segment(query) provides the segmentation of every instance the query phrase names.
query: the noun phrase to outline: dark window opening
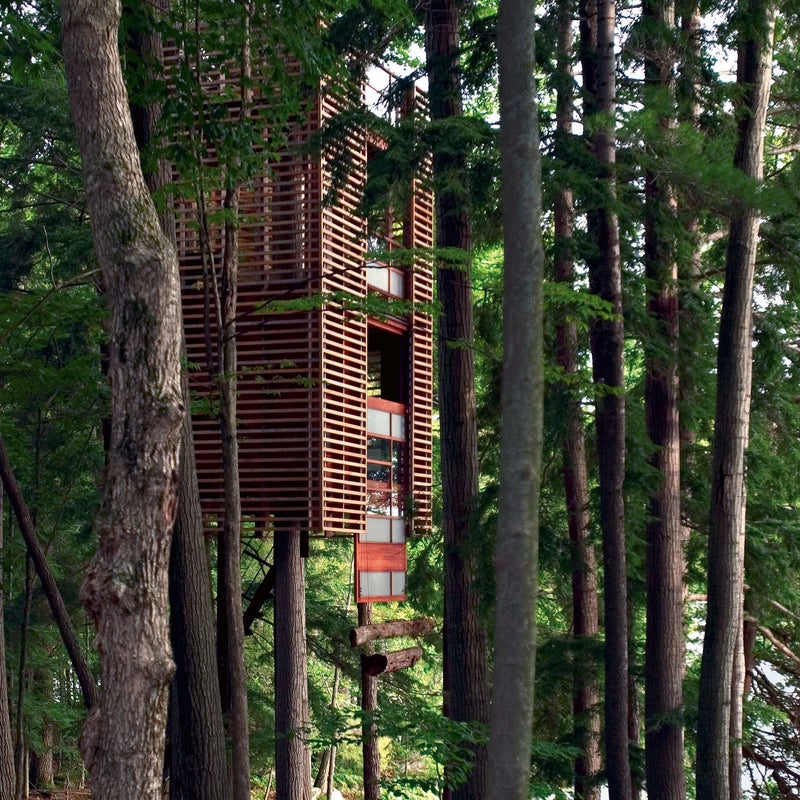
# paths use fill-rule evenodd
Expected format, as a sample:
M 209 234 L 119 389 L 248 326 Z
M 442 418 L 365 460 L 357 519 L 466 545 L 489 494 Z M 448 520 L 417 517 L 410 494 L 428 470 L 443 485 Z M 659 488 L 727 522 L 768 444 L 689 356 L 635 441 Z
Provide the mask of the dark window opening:
M 369 396 L 376 397 L 398 403 L 407 403 L 407 353 L 406 336 L 370 326 L 368 337 L 368 371 L 367 380 Z

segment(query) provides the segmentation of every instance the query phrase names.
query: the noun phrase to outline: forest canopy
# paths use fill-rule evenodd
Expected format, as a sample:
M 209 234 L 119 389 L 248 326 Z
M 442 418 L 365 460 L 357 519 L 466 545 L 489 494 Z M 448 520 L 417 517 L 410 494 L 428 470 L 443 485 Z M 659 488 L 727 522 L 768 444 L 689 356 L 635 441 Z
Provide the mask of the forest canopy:
M 712 4 L 552 0 L 536 7 L 520 0 L 356 0 L 304 3 L 230 2 L 101 4 L 39 0 L 0 7 L 0 421 L 3 462 L 0 798 L 23 798 L 29 792 L 115 786 L 99 765 L 115 734 L 112 683 L 126 700 L 142 674 L 153 682 L 152 713 L 139 725 L 142 785 L 118 786 L 120 797 L 226 798 L 330 796 L 497 800 L 503 733 L 522 745 L 520 798 L 768 800 L 800 796 L 800 553 L 797 475 L 800 468 L 800 262 L 798 7 L 756 0 Z M 283 330 L 276 321 L 330 313 L 372 332 L 373 361 L 352 385 L 383 385 L 396 415 L 420 361 L 400 350 L 424 329 L 433 346 L 424 366 L 433 406 L 429 529 L 421 536 L 410 520 L 428 513 L 401 495 L 413 448 L 401 435 L 370 439 L 371 493 L 390 490 L 408 566 L 386 593 L 405 600 L 364 603 L 351 539 L 299 528 L 287 517 L 257 518 L 246 477 L 252 388 L 279 372 L 282 390 L 264 389 L 264 409 L 280 394 L 328 387 L 304 372 L 295 349 L 253 369 L 244 356 L 252 330 Z M 371 268 L 410 286 L 427 268 L 433 301 L 387 289 L 356 296 L 324 284 L 291 295 L 304 273 L 285 219 L 311 209 L 359 222 L 334 245 L 359 249 L 355 271 Z M 133 595 L 160 620 L 147 668 L 131 657 L 129 679 L 112 670 L 106 612 Z M 190 420 L 221 441 L 213 522 L 196 471 Z M 180 349 L 179 294 L 193 289 L 206 303 L 195 350 Z M 244 311 L 255 251 L 291 265 Z M 120 73 L 113 104 L 105 90 L 93 99 L 110 124 L 96 126 L 88 75 L 101 55 Z M 116 492 L 152 456 L 127 511 L 143 505 L 150 522 L 121 522 Z M 289 418 L 269 453 L 324 439 L 312 425 L 292 434 Z M 424 195 L 430 242 L 412 241 L 409 210 Z M 350 646 L 351 629 L 375 631 L 392 621 L 404 635 Z M 132 612 L 120 625 L 120 647 L 138 656 Z M 146 531 L 155 532 L 153 569 L 135 560 Z M 533 706 L 502 700 L 518 674 Z M 129 572 L 115 564 L 123 531 L 131 531 Z M 113 128 L 120 150 L 90 151 Z M 134 393 L 129 371 L 151 358 Z M 295 468 L 287 459 L 285 497 L 292 497 Z M 137 323 L 147 344 L 130 359 Z M 322 163 L 327 171 L 318 191 L 309 176 Z M 80 46 L 102 31 L 106 49 Z M 353 157 L 355 140 L 364 142 L 363 164 Z

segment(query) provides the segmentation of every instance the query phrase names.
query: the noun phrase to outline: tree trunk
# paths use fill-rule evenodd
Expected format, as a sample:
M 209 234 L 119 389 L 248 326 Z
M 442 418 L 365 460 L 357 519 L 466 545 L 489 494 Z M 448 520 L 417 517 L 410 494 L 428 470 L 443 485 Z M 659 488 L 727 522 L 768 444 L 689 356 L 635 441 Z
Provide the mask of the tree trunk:
M 56 729 L 53 720 L 45 716 L 41 721 L 40 733 L 42 745 L 41 752 L 28 747 L 30 763 L 29 776 L 31 784 L 38 790 L 45 790 L 53 788 L 54 783 L 53 760 L 53 749 Z M 41 692 L 42 696 L 47 698 L 49 702 L 53 702 L 53 679 L 51 673 L 44 669 L 35 669 L 33 679 Z
M 217 381 L 220 393 L 219 419 L 224 485 L 224 524 L 218 539 L 218 619 L 220 667 L 225 674 L 221 682 L 226 693 L 222 698 L 231 743 L 231 778 L 232 800 L 250 800 L 249 728 L 242 597 L 241 564 L 242 521 L 237 412 L 237 329 L 236 325 L 238 286 L 240 176 L 237 163 L 229 165 L 228 185 L 224 191 L 223 206 L 225 211 L 224 244 L 218 294 L 215 298 L 221 323 L 219 331 Z M 245 3 L 239 86 L 240 98 L 239 119 L 248 120 L 252 96 L 250 58 L 250 6 Z
M 466 192 L 453 187 L 466 185 L 466 155 L 452 153 L 445 143 L 433 146 L 433 168 L 436 191 L 436 248 L 460 253 L 457 259 L 440 260 L 437 271 L 437 291 L 441 309 L 438 327 L 439 394 L 442 489 L 442 522 L 444 538 L 444 621 L 443 626 L 445 714 L 458 722 L 487 722 L 489 715 L 486 635 L 479 616 L 479 596 L 476 588 L 474 546 L 470 540 L 478 486 L 477 427 L 476 414 L 471 273 L 472 232 Z M 462 116 L 459 53 L 460 2 L 456 0 L 426 0 L 425 40 L 431 120 L 437 122 Z M 455 800 L 478 800 L 485 795 L 486 748 L 464 744 L 473 752 L 473 767 L 465 783 L 445 793 Z
M 221 351 L 221 366 L 217 378 L 220 384 L 221 400 L 219 413 L 225 500 L 224 526 L 218 538 L 218 616 L 222 617 L 218 627 L 225 630 L 222 664 L 227 673 L 225 683 L 227 695 L 223 702 L 227 712 L 228 732 L 232 742 L 232 758 L 231 767 L 233 800 L 250 800 L 249 765 L 249 739 L 246 668 L 244 657 L 244 633 L 241 573 L 241 530 L 242 524 L 237 431 L 237 385 L 236 318 L 238 255 L 238 222 L 226 221 L 220 300 L 223 323 L 220 345 Z M 238 215 L 238 187 L 226 195 L 225 208 L 232 215 Z
M 605 741 L 608 782 L 611 800 L 632 800 L 628 728 L 628 664 L 627 579 L 623 489 L 625 470 L 624 336 L 622 317 L 622 286 L 619 229 L 616 211 L 616 165 L 615 120 L 616 112 L 615 5 L 613 0 L 581 0 L 581 56 L 584 84 L 584 115 L 587 122 L 594 118 L 591 144 L 596 160 L 600 196 L 587 215 L 589 237 L 597 254 L 588 259 L 590 290 L 610 304 L 615 316 L 612 320 L 594 320 L 591 329 L 591 344 L 594 381 L 598 388 L 596 422 L 600 493 L 600 520 L 603 544 L 605 644 Z
M 17 706 L 15 724 L 14 751 L 14 766 L 15 776 L 14 800 L 21 800 L 28 795 L 28 774 L 26 766 L 27 744 L 25 732 L 25 696 L 27 688 L 27 672 L 26 667 L 28 634 L 30 626 L 33 586 L 33 572 L 31 566 L 31 558 L 27 555 L 25 574 L 25 596 L 22 622 L 20 630 L 20 648 L 17 677 Z
M 752 365 L 752 299 L 760 210 L 742 205 L 732 207 L 717 359 L 717 397 L 712 465 L 711 515 L 708 550 L 708 589 L 707 612 L 700 680 L 697 740 L 697 800 L 730 800 L 739 796 L 738 779 L 731 787 L 730 766 L 733 748 L 740 747 L 741 730 L 731 731 L 732 703 L 741 704 L 741 686 L 733 684 L 733 673 L 742 643 L 745 516 L 746 507 L 745 458 L 748 436 Z M 737 80 L 742 92 L 737 150 L 733 161 L 736 168 L 755 180 L 762 179 L 764 132 L 771 80 L 773 7 L 758 0 L 747 1 L 745 18 L 746 32 L 741 33 Z
M 646 770 L 648 797 L 654 800 L 685 800 L 686 784 L 683 763 L 682 683 L 684 657 L 683 634 L 684 557 L 681 513 L 679 392 L 678 373 L 678 327 L 679 319 L 676 246 L 674 239 L 676 203 L 674 190 L 659 173 L 650 171 L 645 175 L 645 272 L 649 287 L 648 310 L 654 325 L 646 346 L 645 406 L 648 435 L 655 449 L 650 462 L 658 476 L 658 487 L 651 492 L 649 520 L 646 527 L 646 581 L 647 593 L 645 683 Z M 670 143 L 670 132 L 675 128 L 672 42 L 675 28 L 674 0 L 646 0 L 643 11 L 649 33 L 645 61 L 645 104 L 659 112 L 660 125 L 657 140 L 650 143 L 657 156 L 666 156 Z M 669 111 L 658 110 L 669 102 Z
M 173 698 L 170 732 L 170 800 L 228 800 L 224 730 L 216 665 L 213 607 L 208 559 L 204 538 L 190 415 L 184 419 L 180 469 L 178 503 L 170 563 L 171 638 L 176 666 L 172 687 Z M 189 398 L 188 377 L 184 371 L 182 378 L 183 397 L 188 408 Z
M 492 800 L 524 800 L 529 794 L 532 723 L 533 718 L 538 554 L 538 516 L 543 414 L 542 337 L 542 291 L 544 263 L 541 235 L 541 176 L 535 82 L 534 5 L 526 0 L 500 0 L 497 32 L 499 76 L 501 175 L 504 242 L 503 361 L 499 512 L 495 550 L 496 602 L 494 645 L 495 678 L 492 695 L 488 765 L 488 797 Z
M 173 247 L 161 232 L 155 209 L 143 180 L 120 67 L 118 47 L 119 3 L 90 3 L 85 0 L 64 0 L 62 7 L 62 42 L 71 104 L 82 161 L 93 234 L 110 312 L 109 331 L 112 429 L 102 506 L 97 519 L 99 546 L 83 587 L 83 599 L 97 629 L 96 642 L 101 654 L 103 691 L 84 728 L 81 745 L 96 797 L 123 800 L 153 800 L 160 799 L 168 683 L 174 670 L 169 645 L 168 606 L 168 562 L 176 493 L 182 408 L 180 386 L 180 307 L 177 261 Z
M 0 797 L 5 798 L 13 797 L 15 781 L 14 758 L 9 697 L 9 687 L 6 670 L 5 632 L 4 617 L 4 593 L 5 587 L 2 568 L 3 546 L 3 521 L 4 497 L 2 483 L 0 483 Z
M 564 413 L 563 471 L 569 535 L 573 550 L 572 588 L 573 632 L 576 642 L 597 638 L 599 629 L 596 557 L 590 538 L 589 494 L 583 414 L 580 401 L 572 387 L 565 384 L 560 388 L 567 398 Z M 581 752 L 576 758 L 574 792 L 577 800 L 599 800 L 601 791 L 596 779 L 602 765 L 600 747 L 599 687 L 592 664 L 577 655 L 584 650 L 580 647 L 576 653 L 573 671 L 573 708 L 575 741 Z M 557 53 L 559 76 L 556 114 L 558 135 L 566 139 L 572 135 L 573 97 L 571 68 L 573 44 L 573 2 L 562 2 L 559 8 Z M 554 279 L 571 286 L 574 281 L 573 239 L 574 211 L 572 190 L 564 185 L 556 193 L 554 210 L 555 248 Z M 556 326 L 557 362 L 567 376 L 578 375 L 578 336 L 575 322 L 565 319 Z
M 309 718 L 307 686 L 304 567 L 301 555 L 301 533 L 298 527 L 282 528 L 276 526 L 274 537 L 274 554 L 276 574 L 274 619 L 276 762 L 276 789 L 278 800 L 306 800 L 310 795 L 311 771 L 308 741 Z
M 381 768 L 379 744 L 377 728 L 374 717 L 378 709 L 378 688 L 377 679 L 362 669 L 361 676 L 362 743 L 362 749 L 363 759 L 362 764 L 364 791 L 364 800 L 380 800 L 380 776 Z M 358 603 L 358 622 L 361 627 L 372 625 L 372 605 L 368 603 Z M 366 650 L 366 655 L 374 653 L 374 648 L 371 644 Z

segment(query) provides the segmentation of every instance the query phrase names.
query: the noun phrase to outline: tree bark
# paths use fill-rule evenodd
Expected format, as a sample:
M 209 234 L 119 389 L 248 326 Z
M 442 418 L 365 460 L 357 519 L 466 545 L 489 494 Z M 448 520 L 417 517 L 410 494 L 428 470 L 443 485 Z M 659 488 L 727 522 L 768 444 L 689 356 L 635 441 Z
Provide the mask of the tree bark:
M 77 635 L 55 579 L 47 561 L 45 553 L 38 540 L 32 516 L 23 496 L 11 466 L 2 436 L 0 436 L 0 477 L 19 525 L 30 558 L 39 579 L 80 685 L 85 707 L 89 709 L 96 705 L 99 695 L 97 684 L 79 642 Z
M 658 172 L 650 171 L 645 175 L 645 274 L 648 281 L 648 310 L 654 326 L 646 345 L 645 408 L 648 435 L 655 449 L 650 462 L 657 474 L 658 486 L 651 492 L 649 520 L 646 527 L 646 577 L 647 599 L 645 667 L 645 757 L 648 797 L 654 800 L 684 800 L 686 795 L 682 719 L 684 555 L 681 518 L 680 443 L 678 357 L 679 318 L 676 243 L 674 239 L 676 203 L 674 189 Z M 657 157 L 665 155 L 670 145 L 670 132 L 675 126 L 675 93 L 672 48 L 675 27 L 674 0 L 646 0 L 643 9 L 649 34 L 645 49 L 645 104 L 653 108 L 659 116 L 659 131 L 650 147 Z
M 20 629 L 20 649 L 17 676 L 17 704 L 14 737 L 14 762 L 15 782 L 13 800 L 23 800 L 28 794 L 27 747 L 25 732 L 25 696 L 28 682 L 26 665 L 27 657 L 27 647 L 33 591 L 33 574 L 30 555 L 27 555 L 25 565 L 25 595 L 22 619 Z
M 741 704 L 743 673 L 735 686 L 732 671 L 742 645 L 745 518 L 746 507 L 745 456 L 748 441 L 752 364 L 752 307 L 754 274 L 759 224 L 759 209 L 742 205 L 732 207 L 717 359 L 717 395 L 712 466 L 711 512 L 708 551 L 708 594 L 706 623 L 701 666 L 697 738 L 697 800 L 730 800 L 740 796 L 739 780 L 731 781 L 732 748 L 740 747 L 741 731 L 731 731 L 732 703 Z M 763 177 L 764 133 L 771 79 L 774 8 L 758 0 L 746 0 L 745 31 L 741 33 L 737 81 L 742 91 L 735 167 L 757 182 Z
M 381 768 L 379 744 L 377 728 L 374 717 L 378 709 L 378 680 L 362 668 L 361 677 L 362 742 L 362 766 L 364 790 L 364 800 L 380 800 L 380 776 Z M 358 603 L 358 618 L 359 626 L 366 627 L 372 625 L 372 605 L 368 603 Z M 367 649 L 367 656 L 375 651 L 371 644 Z
M 96 797 L 124 800 L 160 799 L 168 684 L 174 669 L 169 646 L 168 607 L 168 562 L 176 493 L 182 408 L 180 386 L 180 308 L 177 261 L 174 249 L 163 235 L 142 174 L 121 72 L 118 48 L 119 2 L 101 3 L 84 0 L 64 0 L 62 7 L 62 41 L 70 99 L 82 161 L 93 234 L 110 312 L 109 331 L 112 429 L 103 500 L 96 524 L 100 542 L 83 586 L 83 599 L 97 630 L 96 642 L 101 654 L 103 692 L 83 730 L 81 745 Z
M 30 781 L 34 788 L 40 790 L 45 790 L 53 788 L 54 782 L 54 767 L 53 748 L 55 741 L 55 722 L 45 715 L 41 720 L 40 733 L 42 748 L 38 751 L 32 748 L 28 748 L 30 764 L 29 773 Z M 43 697 L 47 698 L 49 702 L 53 702 L 53 680 L 52 675 L 47 669 L 35 669 L 33 679 Z
M 170 562 L 170 580 L 171 638 L 176 666 L 172 687 L 173 698 L 170 731 L 170 795 L 173 800 L 228 800 L 224 728 L 216 666 L 213 607 L 209 566 L 204 537 L 190 417 L 187 413 L 183 426 L 177 513 Z M 188 377 L 184 371 L 182 378 L 183 397 L 188 408 L 189 393 Z
M 379 639 L 403 636 L 422 636 L 432 631 L 435 625 L 434 620 L 421 618 L 412 620 L 395 620 L 351 628 L 350 635 L 350 643 L 353 648 Z
M 445 713 L 451 720 L 486 723 L 489 718 L 488 672 L 486 634 L 480 619 L 471 530 L 478 489 L 478 468 L 471 273 L 472 231 L 468 203 L 466 185 L 466 154 L 453 154 L 445 142 L 433 145 L 433 170 L 436 186 L 436 248 L 460 253 L 463 261 L 440 260 L 437 270 L 437 294 L 441 307 L 438 325 L 438 354 L 442 495 L 442 523 L 444 539 L 444 590 L 443 657 Z M 438 122 L 463 116 L 459 56 L 460 49 L 459 28 L 462 3 L 457 0 L 427 0 L 425 7 L 425 41 L 431 121 Z M 478 800 L 484 797 L 486 784 L 486 747 L 465 745 L 473 751 L 473 767 L 465 783 L 444 793 L 456 800 Z
M 616 152 L 615 127 L 616 107 L 615 0 L 581 0 L 581 56 L 584 84 L 584 116 L 587 121 L 594 120 L 591 144 L 596 160 L 600 197 L 586 216 L 589 236 L 596 254 L 588 259 L 590 290 L 611 305 L 615 318 L 608 320 L 595 320 L 591 327 L 593 377 L 598 390 L 596 406 L 596 426 L 600 492 L 600 520 L 603 544 L 605 651 L 605 747 L 610 800 L 631 800 L 632 790 L 629 753 L 628 718 L 628 660 L 627 577 L 623 487 L 625 472 L 624 332 L 622 318 L 622 285 L 619 228 L 616 210 Z
M 8 687 L 9 687 L 6 670 L 5 627 L 3 623 L 0 627 L 0 797 L 13 797 L 15 783 L 14 758 Z M 4 621 L 4 596 L 5 586 L 3 578 L 2 562 L 3 550 L 3 522 L 4 496 L 2 483 L 0 483 L 0 622 Z
M 522 800 L 529 795 L 536 633 L 535 619 L 538 576 L 538 514 L 543 422 L 542 291 L 544 263 L 540 224 L 541 210 L 541 175 L 535 77 L 535 6 L 525 0 L 500 0 L 497 33 L 499 73 L 501 186 L 504 251 L 502 426 L 500 445 L 500 495 L 495 553 L 496 599 L 494 646 L 494 683 L 492 695 L 488 765 L 488 797 L 492 800 Z
M 306 660 L 304 567 L 301 555 L 301 532 L 297 527 L 280 529 L 276 526 L 274 542 L 274 554 L 276 575 L 274 612 L 276 765 L 276 789 L 279 800 L 306 800 L 310 795 L 311 774 L 310 753 L 307 740 L 309 727 Z
M 576 642 L 597 638 L 599 631 L 596 554 L 590 538 L 589 494 L 583 412 L 574 388 L 566 382 L 560 387 L 566 398 L 562 464 L 570 541 L 573 548 L 572 586 L 573 632 Z M 602 765 L 600 742 L 599 686 L 592 665 L 576 655 L 573 670 L 573 709 L 575 740 L 581 752 L 576 758 L 574 790 L 577 800 L 600 800 L 600 788 L 597 777 Z M 559 7 L 557 64 L 559 72 L 556 115 L 557 134 L 565 139 L 572 136 L 573 109 L 572 70 L 571 66 L 573 45 L 572 23 L 574 14 L 572 2 L 562 2 Z M 574 282 L 573 234 L 574 224 L 574 208 L 572 190 L 566 185 L 557 189 L 554 208 L 555 248 L 554 279 L 571 286 Z M 567 376 L 573 378 L 578 375 L 578 337 L 576 323 L 565 318 L 556 327 L 557 362 Z

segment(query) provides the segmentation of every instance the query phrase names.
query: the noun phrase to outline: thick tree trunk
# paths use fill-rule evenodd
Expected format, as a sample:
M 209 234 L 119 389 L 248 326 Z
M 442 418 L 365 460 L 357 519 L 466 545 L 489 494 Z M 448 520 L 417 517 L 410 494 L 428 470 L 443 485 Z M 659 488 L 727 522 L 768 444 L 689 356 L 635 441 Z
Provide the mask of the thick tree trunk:
M 529 796 L 536 634 L 535 618 L 538 583 L 538 515 L 543 415 L 542 338 L 542 291 L 544 263 L 541 235 L 541 174 L 535 80 L 534 5 L 526 0 L 500 0 L 497 33 L 499 73 L 500 141 L 504 243 L 503 363 L 499 514 L 495 550 L 496 604 L 494 643 L 495 678 L 492 694 L 488 764 L 488 797 L 492 800 L 523 800 Z
M 118 55 L 119 2 L 96 3 L 85 0 L 64 0 L 62 7 L 63 50 L 72 109 L 83 165 L 89 210 L 110 313 L 109 331 L 112 426 L 103 503 L 96 522 L 100 543 L 83 587 L 84 602 L 97 628 L 96 642 L 101 654 L 103 692 L 84 729 L 81 744 L 95 797 L 122 800 L 153 800 L 160 799 L 168 683 L 174 670 L 169 645 L 167 579 L 171 531 L 175 507 L 182 408 L 180 386 L 180 312 L 177 263 L 174 249 L 161 232 L 158 219 L 142 176 Z
M 0 477 L 19 525 L 30 558 L 39 579 L 80 685 L 86 709 L 93 707 L 97 702 L 99 695 L 98 687 L 82 649 L 77 635 L 53 574 L 47 561 L 45 553 L 38 540 L 32 516 L 22 494 L 9 461 L 3 438 L 0 435 Z
M 752 365 L 752 299 L 760 210 L 742 205 L 732 208 L 717 360 L 717 398 L 712 466 L 711 514 L 708 553 L 708 602 L 700 681 L 697 740 L 697 800 L 730 800 L 739 796 L 738 778 L 731 787 L 730 767 L 733 747 L 740 747 L 741 730 L 731 731 L 732 703 L 741 704 L 741 686 L 734 686 L 734 668 L 742 643 L 745 518 L 746 507 L 745 458 L 748 436 Z M 742 90 L 738 143 L 734 161 L 735 167 L 754 180 L 762 179 L 765 119 L 770 92 L 774 12 L 770 5 L 754 0 L 746 3 L 746 32 L 741 34 L 737 80 Z
M 453 187 L 466 185 L 465 154 L 454 154 L 445 146 L 433 144 L 433 168 L 436 185 L 436 247 L 461 253 L 462 262 L 440 261 L 437 271 L 437 292 L 442 311 L 438 325 L 439 396 L 442 486 L 442 521 L 444 536 L 444 674 L 445 714 L 458 722 L 487 722 L 489 717 L 486 636 L 480 618 L 471 530 L 478 488 L 477 432 L 473 343 L 472 293 L 470 267 L 472 237 L 466 190 L 459 191 Z M 460 2 L 456 0 L 426 0 L 425 37 L 431 119 L 436 122 L 462 116 L 459 53 Z M 454 800 L 478 800 L 485 796 L 486 747 L 471 747 L 475 763 L 465 783 L 451 791 Z
M 3 521 L 4 497 L 2 483 L 0 483 L 0 797 L 13 797 L 15 780 L 13 747 L 7 675 L 6 671 L 5 626 L 1 623 L 4 619 L 4 586 L 2 565 L 3 547 Z
M 655 326 L 646 345 L 645 405 L 648 435 L 655 448 L 651 463 L 658 475 L 659 486 L 650 494 L 650 517 L 646 529 L 647 550 L 646 565 L 647 605 L 645 679 L 646 770 L 648 797 L 654 800 L 684 800 L 687 791 L 683 763 L 682 685 L 684 657 L 683 632 L 684 559 L 681 514 L 679 392 L 678 373 L 678 326 L 679 320 L 676 249 L 674 240 L 675 196 L 673 188 L 658 174 L 650 171 L 645 178 L 646 207 L 644 256 L 649 288 L 648 310 Z M 646 0 L 643 10 L 650 31 L 645 60 L 645 102 L 660 113 L 659 139 L 650 146 L 657 155 L 664 155 L 670 144 L 669 133 L 675 126 L 674 111 L 658 111 L 668 100 L 674 102 L 673 60 L 671 52 L 675 23 L 673 0 Z
M 205 544 L 192 436 L 191 417 L 187 413 L 183 426 L 178 502 L 170 564 L 171 638 L 176 666 L 172 687 L 170 738 L 170 800 L 228 800 L 224 730 L 216 665 L 214 618 L 208 557 Z M 188 407 L 189 392 L 187 375 L 182 376 L 183 395 Z
M 623 485 L 625 473 L 624 335 L 622 317 L 622 286 L 619 229 L 615 208 L 616 188 L 615 118 L 616 114 L 615 0 L 583 0 L 581 4 L 581 53 L 585 100 L 584 114 L 587 121 L 594 119 L 591 145 L 594 150 L 601 194 L 595 208 L 589 211 L 587 221 L 590 238 L 597 254 L 588 259 L 590 289 L 609 303 L 616 317 L 610 320 L 597 320 L 592 324 L 591 343 L 594 381 L 598 387 L 596 422 L 600 493 L 600 519 L 603 543 L 605 646 L 605 741 L 608 782 L 611 800 L 630 800 L 632 796 L 628 726 L 628 659 L 627 580 Z
M 29 754 L 30 766 L 29 771 L 30 781 L 34 788 L 40 790 L 52 789 L 54 783 L 54 767 L 53 748 L 55 741 L 56 726 L 53 720 L 45 716 L 41 721 L 40 734 L 42 747 L 40 751 L 29 747 Z M 53 698 L 53 679 L 51 673 L 46 670 L 38 669 L 34 671 L 33 679 L 41 695 L 52 702 Z
M 362 766 L 364 789 L 364 800 L 380 800 L 380 776 L 381 768 L 379 744 L 377 728 L 374 717 L 378 709 L 378 680 L 362 668 L 361 677 L 362 742 Z M 372 608 L 371 603 L 358 603 L 358 622 L 361 627 L 370 626 L 372 618 L 371 614 Z M 371 644 L 365 652 L 369 656 L 374 650 Z
M 308 734 L 309 729 L 306 654 L 304 565 L 301 555 L 301 531 L 297 528 L 275 528 L 274 555 L 276 572 L 274 617 L 276 762 L 276 788 L 278 800 L 306 800 L 310 795 L 311 773 Z
M 573 634 L 577 643 L 597 637 L 599 630 L 596 554 L 590 539 L 589 493 L 583 414 L 580 401 L 571 387 L 565 384 L 561 389 L 567 397 L 564 412 L 563 472 L 570 542 L 573 548 L 572 588 Z M 602 765 L 600 743 L 599 685 L 592 665 L 576 655 L 573 674 L 573 708 L 575 740 L 581 752 L 576 758 L 574 792 L 577 800 L 599 800 L 601 791 L 596 779 Z M 573 2 L 563 2 L 559 7 L 558 30 L 558 66 L 560 78 L 557 97 L 557 128 L 559 135 L 566 138 L 572 135 L 574 95 L 572 90 Z M 565 185 L 557 190 L 554 209 L 555 247 L 554 279 L 569 285 L 574 283 L 573 238 L 574 212 L 572 190 Z M 565 319 L 557 325 L 557 362 L 568 376 L 578 375 L 578 339 L 576 323 Z

